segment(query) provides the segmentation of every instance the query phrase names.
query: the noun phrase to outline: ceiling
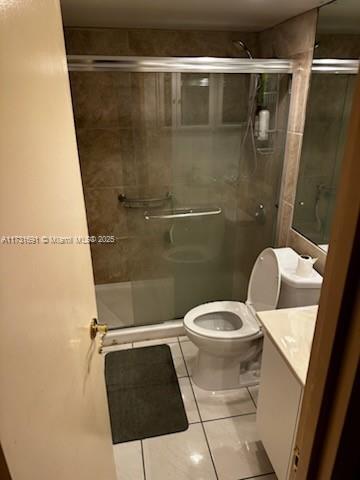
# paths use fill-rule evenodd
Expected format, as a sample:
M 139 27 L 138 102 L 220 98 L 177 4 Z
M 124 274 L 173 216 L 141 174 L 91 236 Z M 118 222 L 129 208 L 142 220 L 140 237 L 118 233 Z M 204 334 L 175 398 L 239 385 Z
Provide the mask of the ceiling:
M 64 25 L 69 26 L 129 27 L 148 28 L 165 28 L 236 30 L 256 32 L 263 30 L 304 12 L 329 2 L 329 0 L 61 0 Z

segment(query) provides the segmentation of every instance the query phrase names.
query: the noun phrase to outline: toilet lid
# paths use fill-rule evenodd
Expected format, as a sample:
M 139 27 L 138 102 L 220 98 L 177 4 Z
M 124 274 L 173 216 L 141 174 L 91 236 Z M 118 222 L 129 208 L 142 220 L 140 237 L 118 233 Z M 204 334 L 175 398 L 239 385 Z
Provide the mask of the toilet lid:
M 248 298 L 247 303 L 251 305 L 257 311 L 274 310 L 277 305 L 280 291 L 281 279 L 280 267 L 278 259 L 273 249 L 271 248 L 267 248 L 260 253 L 253 267 L 249 283 L 248 292 Z

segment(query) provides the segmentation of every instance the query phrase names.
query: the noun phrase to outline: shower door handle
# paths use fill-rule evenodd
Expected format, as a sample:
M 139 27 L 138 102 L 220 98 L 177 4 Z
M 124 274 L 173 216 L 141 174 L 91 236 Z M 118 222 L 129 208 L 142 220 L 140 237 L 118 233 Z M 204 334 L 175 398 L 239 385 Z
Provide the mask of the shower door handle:
M 93 318 L 90 324 L 90 336 L 91 340 L 95 339 L 97 333 L 106 334 L 108 330 L 108 326 L 105 324 L 99 324 L 96 318 Z

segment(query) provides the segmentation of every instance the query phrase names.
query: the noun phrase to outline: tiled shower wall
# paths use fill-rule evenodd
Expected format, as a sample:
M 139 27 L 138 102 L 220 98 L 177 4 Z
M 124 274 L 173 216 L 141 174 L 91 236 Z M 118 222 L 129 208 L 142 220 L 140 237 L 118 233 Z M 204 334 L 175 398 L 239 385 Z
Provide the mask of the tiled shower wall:
M 214 135 L 212 152 L 203 151 L 206 158 L 197 157 L 193 159 L 191 151 L 182 151 L 182 159 L 169 162 L 176 141 L 191 147 L 194 142 L 207 144 L 206 133 L 189 133 L 188 141 L 183 141 L 177 133 L 159 135 L 152 112 L 157 109 L 148 102 L 154 89 L 155 75 L 78 72 L 71 72 L 70 76 L 78 145 L 90 234 L 96 235 L 105 234 L 118 236 L 117 244 L 92 246 L 95 283 L 107 283 L 166 276 L 166 264 L 161 261 L 162 253 L 158 235 L 166 236 L 166 224 L 163 232 L 158 229 L 145 232 L 141 229 L 143 212 L 129 211 L 120 205 L 117 199 L 119 192 L 130 196 L 161 196 L 175 186 L 170 184 L 173 178 L 183 184 L 177 186 L 176 197 L 185 202 L 189 195 L 197 195 L 191 199 L 195 203 L 219 202 L 225 207 L 227 218 L 232 218 L 231 208 L 238 217 L 244 213 L 254 215 L 259 203 L 274 205 L 274 180 L 278 175 L 283 156 L 283 135 L 277 135 L 277 146 L 275 155 L 259 156 L 257 174 L 249 179 L 245 174 L 237 184 L 229 178 L 239 159 L 232 145 L 239 142 L 239 133 L 231 129 Z M 202 56 L 237 57 L 242 55 L 233 45 L 233 39 L 243 39 L 256 57 L 258 53 L 258 35 L 249 33 L 229 32 L 138 30 L 67 28 L 65 32 L 67 54 L 169 56 Z M 227 251 L 234 253 L 232 258 L 224 261 L 241 264 L 241 276 L 235 275 L 234 289 L 243 297 L 246 292 L 246 280 L 258 251 L 265 247 L 266 237 L 271 242 L 275 212 L 268 208 L 267 220 L 263 226 L 251 221 L 246 228 L 227 221 L 228 227 L 242 229 L 229 237 L 238 239 L 235 245 L 228 245 Z M 287 110 L 287 88 L 285 79 L 281 88 L 285 98 L 280 108 Z M 247 109 L 247 88 L 244 84 L 244 103 L 242 110 L 246 121 Z M 204 178 L 204 172 L 210 168 L 213 178 Z M 146 95 L 148 108 L 144 110 L 144 95 Z M 180 166 L 180 172 L 171 170 Z M 193 181 L 199 181 L 195 189 Z M 246 160 L 242 168 L 247 169 Z M 186 167 L 185 160 L 192 166 Z
M 124 281 L 162 276 L 166 276 L 165 266 L 162 261 L 158 237 L 166 232 L 155 231 L 155 236 L 141 230 L 143 212 L 129 211 L 121 206 L 116 198 L 120 192 L 130 196 L 160 196 L 172 188 L 171 176 L 181 177 L 182 172 L 172 172 L 170 139 L 164 134 L 159 136 L 154 125 L 151 108 L 144 112 L 144 96 L 151 98 L 151 81 L 155 82 L 155 75 L 146 74 L 146 83 L 142 74 L 71 72 L 70 77 L 80 160 L 90 234 L 95 235 L 105 234 L 116 235 L 119 239 L 116 244 L 102 245 L 91 245 L 95 279 L 96 284 Z M 98 29 L 94 28 L 66 28 L 65 35 L 67 54 L 76 54 L 162 56 L 216 56 L 222 57 L 242 56 L 233 44 L 233 39 L 243 39 L 255 55 L 257 54 L 257 34 L 230 32 Z M 241 205 L 243 210 L 256 209 L 255 198 L 259 189 L 266 190 L 260 196 L 262 202 L 272 186 L 269 175 L 270 161 L 267 169 L 260 168 L 260 178 L 255 182 L 243 181 L 240 191 L 232 185 L 218 184 L 210 189 L 215 201 L 217 195 L 228 205 Z M 201 159 L 197 157 L 191 175 L 202 175 Z M 220 148 L 231 148 L 231 131 L 225 139 L 219 139 Z M 243 270 L 247 271 L 251 267 L 252 255 L 246 255 L 248 266 L 243 265 Z M 210 194 L 201 184 L 197 190 L 200 196 Z M 243 245 L 237 248 L 235 255 L 239 256 L 245 245 L 246 232 L 243 236 Z M 176 195 L 185 198 L 189 193 L 184 186 Z M 247 232 L 253 239 L 264 235 L 255 235 L 251 228 Z M 196 135 L 196 142 L 201 142 L 201 136 L 206 133 Z M 185 133 L 181 144 L 187 145 Z M 194 139 L 189 136 L 189 149 Z M 219 151 L 219 158 L 225 157 Z

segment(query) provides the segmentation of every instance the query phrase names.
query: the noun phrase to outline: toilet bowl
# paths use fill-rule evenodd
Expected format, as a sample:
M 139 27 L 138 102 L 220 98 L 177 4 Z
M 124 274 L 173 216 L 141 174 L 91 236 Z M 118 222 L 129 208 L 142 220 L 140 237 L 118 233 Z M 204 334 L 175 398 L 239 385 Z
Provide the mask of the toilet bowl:
M 187 314 L 184 321 L 187 334 L 189 338 L 199 349 L 193 374 L 193 380 L 200 387 L 209 390 L 219 390 L 239 387 L 239 376 L 240 362 L 245 361 L 256 347 L 257 341 L 262 336 L 260 325 L 244 304 L 232 301 L 220 301 L 205 304 L 194 308 Z
M 267 248 L 257 258 L 251 273 L 248 290 L 248 298 L 245 303 L 233 301 L 218 301 L 200 305 L 190 310 L 184 317 L 184 326 L 187 336 L 198 348 L 192 375 L 194 383 L 205 390 L 220 390 L 236 388 L 255 383 L 252 379 L 250 383 L 240 382 L 240 367 L 260 353 L 262 345 L 262 326 L 255 312 L 280 308 L 302 306 L 316 304 L 319 298 L 322 278 L 316 271 L 308 278 L 297 278 L 295 273 L 299 255 L 290 248 L 275 249 Z

